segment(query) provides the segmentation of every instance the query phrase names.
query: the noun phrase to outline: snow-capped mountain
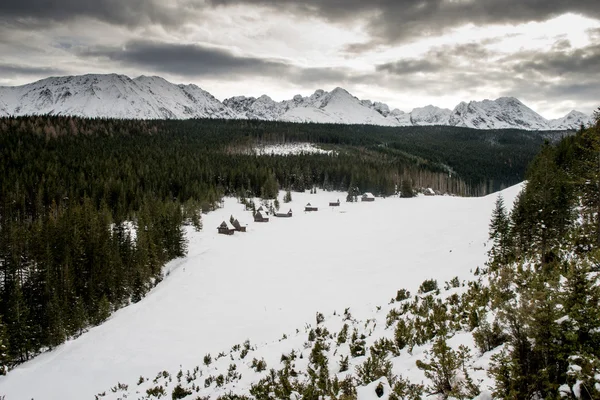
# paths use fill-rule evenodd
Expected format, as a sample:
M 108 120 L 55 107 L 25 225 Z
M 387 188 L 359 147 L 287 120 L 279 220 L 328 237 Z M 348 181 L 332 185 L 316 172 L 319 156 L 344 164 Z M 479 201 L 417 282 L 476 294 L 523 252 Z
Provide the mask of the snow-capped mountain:
M 582 125 L 587 126 L 592 124 L 592 117 L 585 114 L 575 110 L 573 110 L 565 116 L 561 118 L 550 120 L 548 121 L 551 129 L 558 130 L 567 129 L 571 129 L 578 130 Z
M 502 97 L 496 100 L 484 100 L 480 102 L 472 101 L 468 103 L 462 102 L 450 113 L 449 125 L 467 127 L 481 129 L 501 129 L 518 127 L 523 129 L 534 130 L 546 130 L 550 129 L 549 122 L 541 116 L 526 106 L 517 99 L 510 97 Z
M 278 102 L 266 95 L 255 97 L 236 96 L 220 101 L 196 85 L 173 84 L 159 77 L 142 76 L 132 79 L 123 75 L 109 74 L 54 77 L 17 87 L 0 87 L 0 115 L 27 115 L 44 114 L 115 118 L 160 119 L 213 118 L 276 120 L 280 121 L 378 125 L 391 126 L 445 125 L 485 129 L 513 128 L 533 130 L 555 130 L 578 129 L 582 124 L 590 125 L 591 117 L 577 111 L 572 111 L 563 118 L 547 120 L 515 98 L 505 97 L 493 100 L 462 102 L 452 110 L 436 107 L 432 105 L 414 109 L 409 113 L 396 109 L 391 109 L 387 104 L 358 99 L 343 88 L 336 88 L 330 92 L 319 89 L 309 96 L 296 95 L 291 99 Z
M 432 105 L 430 105 L 420 108 L 415 108 L 410 114 L 410 118 L 413 125 L 449 125 L 449 120 L 453 110 L 440 108 Z
M 235 113 L 207 92 L 194 85 L 175 85 L 159 77 L 149 77 L 143 76 L 133 79 L 123 75 L 109 74 L 111 75 L 89 75 L 47 78 L 30 84 L 16 87 L 0 87 L 0 114 L 21 115 L 41 114 L 68 115 L 92 117 L 136 118 L 142 119 L 229 118 L 238 117 Z

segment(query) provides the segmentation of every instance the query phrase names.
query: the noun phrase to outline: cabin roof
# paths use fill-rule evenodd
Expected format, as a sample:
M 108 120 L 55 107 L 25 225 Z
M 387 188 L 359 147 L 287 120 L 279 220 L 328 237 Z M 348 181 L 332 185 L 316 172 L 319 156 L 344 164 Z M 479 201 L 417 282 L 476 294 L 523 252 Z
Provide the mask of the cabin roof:
M 230 230 L 235 230 L 235 227 L 228 221 L 223 221 L 219 226 L 218 228 L 226 228 Z
M 236 226 L 241 226 L 241 224 L 238 219 L 236 219 L 233 221 L 233 225 L 235 226 L 238 225 Z
M 363 197 L 371 198 L 375 198 L 375 197 L 372 193 L 368 192 L 365 192 L 363 195 Z

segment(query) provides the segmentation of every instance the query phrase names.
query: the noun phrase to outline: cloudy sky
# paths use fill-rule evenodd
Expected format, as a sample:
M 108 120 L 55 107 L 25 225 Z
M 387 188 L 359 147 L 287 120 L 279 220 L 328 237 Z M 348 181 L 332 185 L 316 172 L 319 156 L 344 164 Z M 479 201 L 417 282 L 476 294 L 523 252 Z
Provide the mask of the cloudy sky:
M 291 98 L 295 94 L 309 95 L 319 88 L 330 90 L 340 85 L 358 97 L 381 101 L 405 111 L 429 104 L 451 108 L 461 101 L 513 96 L 548 118 L 559 117 L 574 109 L 589 113 L 600 105 L 600 0 L 189 0 L 1 0 L 0 8 L 0 85 L 18 85 L 49 76 L 91 73 L 119 73 L 134 77 L 141 75 L 159 75 L 175 83 L 194 83 L 221 99 L 235 95 L 257 96 L 266 93 L 276 100 Z

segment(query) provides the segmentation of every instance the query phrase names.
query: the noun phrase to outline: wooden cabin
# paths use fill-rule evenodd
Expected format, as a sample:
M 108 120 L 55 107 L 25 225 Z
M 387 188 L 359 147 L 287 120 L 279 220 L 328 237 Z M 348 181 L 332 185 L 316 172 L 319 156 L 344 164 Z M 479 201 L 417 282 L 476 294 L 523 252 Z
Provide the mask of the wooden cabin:
M 236 219 L 235 218 L 232 224 L 236 231 L 241 232 L 246 232 L 247 227 L 246 226 L 242 226 L 238 220 Z
M 268 215 L 263 211 L 257 211 L 254 215 L 254 221 L 257 222 L 269 222 L 269 218 L 265 216 Z
M 219 225 L 218 229 L 218 233 L 220 234 L 233 235 L 236 229 L 235 228 L 232 224 L 226 221 L 223 221 L 221 225 Z
M 308 203 L 305 207 L 305 212 L 307 212 L 318 211 L 318 207 L 312 206 L 311 203 Z
M 425 196 L 432 196 L 436 195 L 435 191 L 431 188 L 425 188 L 423 192 Z
M 361 201 L 366 202 L 373 202 L 375 201 L 375 197 L 372 193 L 368 192 L 367 192 L 363 194 L 361 198 Z
M 284 218 L 288 218 L 292 217 L 292 211 L 291 209 L 286 213 L 279 213 L 279 212 L 274 215 L 277 217 Z
M 337 201 L 333 202 L 329 202 L 329 206 L 332 207 L 339 207 L 340 205 L 340 200 L 338 199 Z

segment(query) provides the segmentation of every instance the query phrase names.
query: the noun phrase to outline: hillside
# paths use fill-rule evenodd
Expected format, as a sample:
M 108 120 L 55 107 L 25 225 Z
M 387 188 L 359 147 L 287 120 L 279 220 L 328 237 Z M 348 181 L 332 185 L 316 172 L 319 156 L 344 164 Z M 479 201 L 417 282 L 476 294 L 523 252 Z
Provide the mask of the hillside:
M 360 321 L 374 317 L 384 319 L 388 301 L 401 287 L 415 293 L 423 280 L 433 278 L 442 283 L 458 276 L 461 281 L 472 277 L 470 271 L 484 266 L 489 218 L 496 196 L 479 198 L 431 197 L 377 199 L 375 203 L 343 203 L 339 210 L 326 207 L 329 201 L 345 197 L 345 193 L 319 192 L 315 195 L 293 193 L 293 203 L 282 205 L 282 209 L 292 208 L 295 213 L 292 219 L 273 219 L 267 224 L 252 223 L 250 214 L 233 199 L 226 199 L 225 207 L 203 216 L 204 231 L 197 233 L 188 230 L 189 252 L 186 258 L 174 260 L 165 267 L 165 279 L 146 298 L 115 313 L 108 321 L 58 348 L 18 367 L 0 380 L 6 398 L 46 398 L 79 399 L 107 390 L 118 382 L 129 383 L 132 393 L 140 375 L 153 379 L 159 371 L 166 370 L 175 375 L 180 368 L 193 370 L 208 352 L 214 356 L 248 340 L 259 349 L 239 364 L 246 384 L 236 384 L 236 390 L 247 391 L 247 382 L 263 375 L 245 373 L 248 367 L 241 365 L 255 358 L 266 357 L 269 368 L 276 367 L 276 359 L 305 341 L 305 324 L 314 325 L 315 311 L 324 312 L 330 331 L 339 323 L 339 316 L 347 308 Z M 232 214 L 248 225 L 248 233 L 231 236 L 217 235 L 216 226 Z M 521 187 L 517 186 L 503 192 L 508 203 L 516 196 Z M 309 201 L 321 209 L 315 213 L 302 213 L 303 206 Z M 78 376 L 66 385 L 55 385 L 63 376 Z M 230 364 L 228 356 L 217 365 Z M 276 342 L 285 334 L 290 341 Z
M 562 118 L 547 120 L 514 97 L 503 97 L 493 100 L 462 102 L 452 110 L 432 106 L 418 107 L 408 113 L 376 101 L 358 99 L 343 88 L 338 87 L 329 92 L 319 89 L 309 96 L 296 95 L 291 100 L 275 101 L 265 94 L 257 98 L 241 96 L 236 96 L 220 101 L 206 91 L 193 84 L 173 84 L 162 78 L 142 76 L 132 79 L 124 75 L 110 74 L 104 75 L 91 74 L 78 76 L 51 77 L 22 86 L 10 87 L 0 87 L 0 116 L 51 115 L 64 115 L 95 118 L 158 119 L 182 119 L 197 118 L 252 119 L 275 121 L 351 124 L 365 124 L 385 126 L 417 126 L 440 125 L 481 129 L 576 130 L 582 126 L 591 124 L 591 117 L 574 110 Z

